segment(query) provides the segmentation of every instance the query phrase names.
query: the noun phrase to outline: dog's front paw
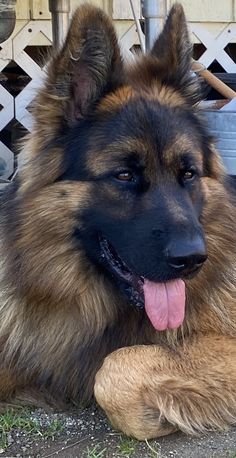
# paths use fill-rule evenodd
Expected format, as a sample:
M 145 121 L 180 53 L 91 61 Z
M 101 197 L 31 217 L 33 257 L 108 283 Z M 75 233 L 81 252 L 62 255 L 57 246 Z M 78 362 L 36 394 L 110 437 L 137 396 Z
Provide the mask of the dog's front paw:
M 94 393 L 98 403 L 106 413 L 113 426 L 128 435 L 134 437 L 139 440 L 144 440 L 166 435 L 174 432 L 178 430 L 177 426 L 168 422 L 165 417 L 156 406 L 147 405 L 146 399 L 148 390 L 148 381 L 145 367 L 141 368 L 143 359 L 137 360 L 136 353 L 144 347 L 132 347 L 121 349 L 113 353 L 106 358 L 102 367 L 96 375 Z

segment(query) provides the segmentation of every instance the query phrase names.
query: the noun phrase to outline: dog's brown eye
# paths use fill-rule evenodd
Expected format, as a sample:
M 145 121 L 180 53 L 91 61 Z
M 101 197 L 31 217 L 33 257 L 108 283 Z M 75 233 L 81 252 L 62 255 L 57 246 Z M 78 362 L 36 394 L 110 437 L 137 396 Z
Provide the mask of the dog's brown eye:
M 121 181 L 133 181 L 133 177 L 134 178 L 131 172 L 125 171 L 126 172 L 122 172 L 117 175 L 117 179 Z
M 189 181 L 194 179 L 196 175 L 196 173 L 195 169 L 188 169 L 190 170 L 186 170 L 183 175 L 183 180 L 185 181 Z

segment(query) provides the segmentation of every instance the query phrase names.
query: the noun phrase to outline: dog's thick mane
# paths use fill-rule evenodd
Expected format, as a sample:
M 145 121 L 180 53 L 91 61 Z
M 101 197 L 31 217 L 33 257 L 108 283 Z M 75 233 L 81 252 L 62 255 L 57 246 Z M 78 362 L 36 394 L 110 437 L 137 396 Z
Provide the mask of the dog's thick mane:
M 181 340 L 199 333 L 209 331 L 235 336 L 236 328 L 235 292 L 234 288 L 236 268 L 235 237 L 233 226 L 235 215 L 234 204 L 222 185 L 221 191 L 214 183 L 209 183 L 209 192 L 214 194 L 210 208 L 206 208 L 205 223 L 209 255 L 209 263 L 199 276 L 197 281 L 192 280 L 187 287 L 188 304 L 185 324 L 177 331 L 167 331 L 158 336 L 144 317 L 140 314 L 138 320 L 134 310 L 122 310 L 122 300 L 113 293 L 109 283 L 104 277 L 96 274 L 88 264 L 87 270 L 83 269 L 84 274 L 75 278 L 73 273 L 62 279 L 60 273 L 60 257 L 57 258 L 57 265 L 51 267 L 48 272 L 52 290 L 58 293 L 58 301 L 45 292 L 44 296 L 35 289 L 34 279 L 38 274 L 40 279 L 40 269 L 47 269 L 46 263 L 41 266 L 35 261 L 29 260 L 32 273 L 32 292 L 27 282 L 24 289 L 25 277 L 30 275 L 19 262 L 17 251 L 10 247 L 4 236 L 5 231 L 13 233 L 19 229 L 17 218 L 12 224 L 9 218 L 9 200 L 6 207 L 7 214 L 2 233 L 3 247 L 1 261 L 0 313 L 1 317 L 0 340 L 3 345 L 1 360 L 5 365 L 12 365 L 20 371 L 29 371 L 46 385 L 53 383 L 61 397 L 64 389 L 68 397 L 74 398 L 78 397 L 78 391 L 82 392 L 85 399 L 91 396 L 92 385 L 87 383 L 90 374 L 93 381 L 93 374 L 98 369 L 101 358 L 116 348 L 116 341 L 122 346 L 140 343 L 150 343 L 165 342 L 170 346 L 176 346 Z M 77 365 L 80 358 L 84 361 L 83 366 L 74 371 L 74 376 L 68 383 L 67 374 L 72 365 Z M 43 346 L 41 339 L 37 342 L 36 334 L 44 333 Z M 219 214 L 218 203 L 223 196 L 224 201 Z M 71 317 L 66 321 L 62 318 L 65 311 Z M 39 399 L 32 394 L 32 403 L 38 403 Z M 48 352 L 48 348 L 52 350 L 53 360 Z M 43 260 L 46 253 L 41 246 Z M 37 362 L 34 367 L 35 354 L 37 354 Z M 50 365 L 50 374 L 45 368 Z M 10 196 L 14 204 L 14 196 Z M 67 349 L 69 345 L 70 349 L 69 355 Z

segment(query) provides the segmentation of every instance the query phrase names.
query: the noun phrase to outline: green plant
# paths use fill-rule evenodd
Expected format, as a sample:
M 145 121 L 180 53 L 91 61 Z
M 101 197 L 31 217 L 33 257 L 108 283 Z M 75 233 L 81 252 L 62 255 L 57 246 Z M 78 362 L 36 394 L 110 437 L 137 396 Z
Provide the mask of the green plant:
M 4 449 L 8 447 L 8 434 L 15 430 L 20 430 L 28 434 L 29 436 L 36 435 L 46 438 L 54 439 L 57 434 L 62 431 L 63 427 L 63 423 L 56 419 L 52 421 L 47 426 L 41 426 L 37 419 L 31 419 L 31 410 L 27 408 L 21 408 L 16 410 L 10 409 L 6 410 L 5 414 L 0 415 L 0 447 Z
M 136 444 L 138 443 L 134 439 L 123 436 L 120 437 L 120 442 L 118 445 L 118 450 L 119 456 L 126 457 L 128 458 L 129 457 L 135 452 Z
M 99 450 L 100 444 L 96 444 L 93 448 L 87 448 L 86 454 L 86 458 L 101 458 L 105 457 L 106 448 Z
M 160 454 L 159 453 L 156 449 L 157 448 L 152 447 L 154 446 L 150 444 L 147 439 L 145 441 L 148 448 L 150 452 L 149 453 L 149 458 L 160 458 Z
M 36 421 L 32 420 L 29 415 L 29 409 L 20 409 L 16 411 L 12 409 L 8 409 L 4 414 L 0 415 L 0 444 L 2 448 L 6 448 L 8 445 L 7 435 L 14 429 L 22 429 L 30 434 L 35 433 L 35 434 L 40 433 L 39 426 Z

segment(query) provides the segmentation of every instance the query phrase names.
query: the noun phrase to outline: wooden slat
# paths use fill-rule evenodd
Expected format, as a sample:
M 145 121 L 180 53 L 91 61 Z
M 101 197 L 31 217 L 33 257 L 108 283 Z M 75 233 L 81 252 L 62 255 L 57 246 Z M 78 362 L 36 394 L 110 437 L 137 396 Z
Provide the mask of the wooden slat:
M 50 19 L 51 17 L 48 7 L 48 0 L 30 0 L 30 4 L 31 16 L 32 19 L 41 19 L 39 20 L 46 19 Z M 94 5 L 104 9 L 105 11 L 109 12 L 111 8 L 111 0 L 93 0 L 89 3 L 95 4 Z M 77 7 L 86 2 L 85 0 L 71 0 L 71 12 L 73 12 Z
M 110 0 L 91 0 L 88 2 L 94 5 L 103 9 L 108 12 L 108 11 L 110 7 Z M 71 9 L 72 11 L 76 9 L 79 6 L 84 3 L 87 3 L 87 0 L 71 0 Z
M 17 0 L 16 5 L 16 15 L 17 19 L 29 19 L 30 17 L 30 13 L 29 0 Z
M 198 22 L 231 22 L 234 20 L 233 15 L 234 8 L 233 7 L 235 0 L 180 0 L 180 2 L 184 7 L 187 18 L 189 21 Z M 169 0 L 168 2 L 170 6 L 175 3 L 175 0 Z
M 31 18 L 34 19 L 41 19 L 39 20 L 46 19 L 50 19 L 51 17 L 51 15 L 48 8 L 48 0 L 30 0 L 30 4 Z
M 133 16 L 129 0 L 113 0 L 113 19 L 133 19 Z M 133 0 L 133 3 L 135 8 L 137 12 L 138 17 L 140 17 L 140 0 Z

